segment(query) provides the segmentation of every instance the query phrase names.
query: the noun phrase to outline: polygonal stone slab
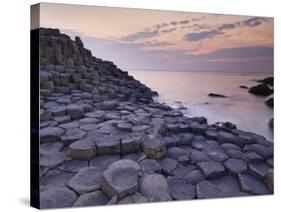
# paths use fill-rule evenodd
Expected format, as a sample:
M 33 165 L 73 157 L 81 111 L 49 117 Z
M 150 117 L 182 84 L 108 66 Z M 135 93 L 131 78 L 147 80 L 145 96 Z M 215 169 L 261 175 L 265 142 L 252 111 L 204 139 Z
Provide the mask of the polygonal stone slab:
M 57 152 L 53 151 L 55 152 L 44 153 L 40 154 L 40 166 L 45 167 L 52 168 L 56 167 L 62 163 L 66 159 L 67 155 L 65 152 Z
M 186 184 L 185 181 L 174 177 L 175 178 L 168 179 L 168 184 L 170 193 L 173 199 L 178 200 L 187 200 L 194 199 L 196 195 L 196 193 L 195 186 L 190 184 Z
M 122 154 L 126 154 L 134 152 L 138 152 L 140 149 L 140 138 L 136 136 L 136 137 L 129 136 L 131 137 L 122 138 L 121 141 L 121 150 Z
M 71 116 L 72 119 L 78 119 L 83 117 L 84 115 L 84 111 L 83 107 L 82 107 L 78 105 L 68 105 L 66 108 L 67 114 Z
M 54 142 L 59 141 L 62 139 L 59 137 L 65 133 L 65 130 L 61 128 L 57 127 L 47 127 L 40 130 L 40 142 L 41 144 L 49 142 Z
M 75 173 L 86 167 L 88 167 L 88 161 L 86 160 L 67 160 L 69 161 L 65 161 L 59 168 L 58 166 L 58 169 L 66 172 L 70 172 Z
M 60 187 L 62 188 L 49 188 L 40 193 L 40 208 L 54 208 L 71 207 L 76 200 L 77 199 L 77 195 L 72 191 L 71 190 L 64 187 Z
M 158 159 L 163 158 L 166 154 L 166 148 L 165 143 L 160 139 L 162 138 L 147 138 L 149 139 L 145 139 L 142 144 L 144 152 L 148 158 L 154 159 Z
M 63 148 L 63 144 L 60 142 L 56 142 L 52 143 L 45 143 L 40 145 L 40 154 L 49 154 L 54 152 L 58 152 Z
M 225 169 L 223 165 L 221 163 L 217 162 L 207 161 L 209 162 L 203 162 L 197 163 L 197 165 L 199 168 L 204 174 L 208 179 L 213 178 L 219 177 L 224 175 L 225 173 Z
M 108 169 L 103 172 L 102 185 L 102 191 L 112 198 L 112 197 L 117 196 L 119 200 L 120 199 L 134 193 L 138 190 L 138 180 L 140 171 L 140 167 L 139 164 L 132 160 L 126 159 L 122 159 L 111 164 L 108 168 Z
M 69 157 L 74 158 L 72 159 L 88 160 L 96 156 L 96 145 L 92 138 L 89 137 L 75 142 L 69 146 Z
M 84 206 L 93 206 L 102 205 L 106 205 L 109 201 L 108 197 L 102 192 L 99 190 L 96 191 L 87 193 L 79 196 L 79 197 L 76 201 L 73 206 L 79 206 L 77 207 Z
M 109 154 L 119 154 L 121 150 L 120 143 L 120 138 L 115 136 L 104 135 L 104 136 L 99 137 L 95 140 L 97 148 L 97 150 L 98 154 L 102 155 Z
M 224 195 L 222 191 L 215 185 L 209 181 L 205 180 L 207 181 L 203 181 L 197 184 L 196 187 L 197 197 L 198 199 L 213 198 L 223 197 Z
M 238 178 L 239 180 L 240 186 L 242 191 L 250 193 L 256 195 L 268 194 L 269 192 L 267 188 L 263 182 L 252 176 L 251 175 L 239 174 Z
M 170 147 L 172 148 L 168 148 L 167 152 L 168 156 L 176 160 L 180 159 L 179 158 L 183 156 L 187 156 L 188 158 L 188 152 L 181 148 L 177 147 Z
M 65 134 L 61 137 L 65 145 L 68 145 L 74 142 L 74 141 L 82 139 L 86 134 L 86 132 L 78 128 L 70 128 L 72 129 L 68 129 Z
M 230 133 L 222 131 L 220 131 L 219 133 L 218 131 L 217 139 L 219 142 L 223 144 L 224 143 L 231 143 L 233 144 L 237 142 L 237 137 Z
M 144 203 L 148 202 L 148 199 L 140 194 L 141 193 L 136 192 L 138 193 L 135 193 L 122 199 L 117 203 L 120 204 L 125 204 L 140 203 Z
M 262 163 L 258 164 L 249 164 L 249 173 L 254 176 L 262 180 L 264 179 L 266 175 L 270 168 L 270 166 L 265 163 Z
M 209 161 L 211 160 L 209 156 L 205 153 L 197 150 L 193 150 L 191 153 L 190 157 L 191 161 L 195 163 L 200 162 Z
M 160 201 L 168 201 L 172 200 L 171 196 L 170 196 L 168 184 L 164 176 L 159 174 L 145 174 L 140 180 L 140 190 L 141 194 L 149 199 L 149 201 L 153 202 Z
M 66 172 L 59 170 L 52 170 L 45 173 L 45 174 L 40 180 L 40 186 L 49 187 L 66 187 L 68 182 L 74 175 L 73 173 Z
M 164 158 L 163 158 L 158 161 L 162 169 L 165 174 L 170 174 L 176 167 L 178 163 L 177 161 L 171 158 L 167 157 L 166 157 Z
M 229 174 L 236 176 L 241 173 L 246 173 L 247 171 L 247 165 L 244 161 L 236 159 L 229 159 L 224 162 L 224 165 L 227 170 Z
M 101 155 L 94 157 L 90 162 L 90 166 L 93 166 L 98 168 L 102 170 L 103 170 L 107 169 L 109 165 L 116 161 L 120 160 L 120 155 Z
M 232 193 L 233 194 L 235 195 L 236 193 L 240 192 L 240 188 L 238 180 L 235 177 L 227 175 L 228 176 L 225 176 L 211 180 L 210 181 L 214 184 L 223 192 L 230 195 L 230 197 Z
M 145 173 L 161 173 L 161 167 L 160 165 L 156 160 L 152 159 L 144 159 L 146 160 L 142 160 L 140 163 L 141 170 Z
M 77 193 L 82 194 L 92 191 L 97 190 L 101 187 L 101 183 L 102 175 L 101 170 L 95 167 L 88 167 L 80 170 L 73 178 L 69 180 L 68 185 L 71 188 L 77 192 Z

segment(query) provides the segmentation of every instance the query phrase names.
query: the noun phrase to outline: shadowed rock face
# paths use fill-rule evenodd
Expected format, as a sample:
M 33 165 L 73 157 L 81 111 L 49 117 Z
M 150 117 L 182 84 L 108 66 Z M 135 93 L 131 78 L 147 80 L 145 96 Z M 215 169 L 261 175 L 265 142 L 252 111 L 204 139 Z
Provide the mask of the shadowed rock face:
M 184 117 L 181 111 L 173 109 L 166 105 L 154 102 L 153 97 L 156 93 L 118 68 L 111 62 L 101 60 L 91 55 L 90 51 L 85 48 L 79 36 L 73 39 L 55 29 L 46 29 L 40 28 L 40 144 L 40 185 L 41 207 L 46 208 L 135 203 L 238 196 L 266 194 L 273 193 L 273 144 L 261 136 L 252 133 L 237 129 L 235 125 L 228 122 L 209 125 L 205 117 Z

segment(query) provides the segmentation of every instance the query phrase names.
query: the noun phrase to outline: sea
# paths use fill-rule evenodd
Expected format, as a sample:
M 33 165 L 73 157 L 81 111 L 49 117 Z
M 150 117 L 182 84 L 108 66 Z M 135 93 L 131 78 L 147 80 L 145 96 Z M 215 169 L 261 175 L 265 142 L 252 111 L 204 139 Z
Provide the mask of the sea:
M 225 72 L 179 71 L 167 70 L 163 71 L 157 70 L 141 70 L 131 69 L 127 70 L 133 77 L 159 93 L 159 96 L 155 98 L 156 101 L 167 104 L 174 108 L 181 108 L 184 115 L 188 117 L 203 116 L 207 118 L 209 124 L 228 121 L 236 125 L 238 129 L 253 132 L 263 136 L 268 140 L 273 141 L 273 131 L 268 126 L 268 122 L 273 116 L 273 109 L 263 103 L 270 97 L 263 97 L 250 94 L 247 89 L 240 88 L 241 85 L 249 87 L 253 86 L 257 84 L 256 80 L 262 79 L 273 75 L 266 73 L 243 73 Z M 227 96 L 227 98 L 217 98 L 208 96 L 209 93 L 217 93 Z

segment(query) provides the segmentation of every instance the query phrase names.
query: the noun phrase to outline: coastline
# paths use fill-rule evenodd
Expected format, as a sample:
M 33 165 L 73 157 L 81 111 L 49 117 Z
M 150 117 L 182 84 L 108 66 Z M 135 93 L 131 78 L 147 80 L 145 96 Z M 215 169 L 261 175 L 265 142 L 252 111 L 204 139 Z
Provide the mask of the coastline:
M 41 68 L 40 73 L 40 130 L 40 179 L 41 207 L 45 208 L 133 203 L 228 197 L 235 196 L 262 195 L 273 193 L 273 143 L 268 141 L 262 136 L 241 130 L 229 122 L 209 125 L 205 117 L 185 117 L 181 112 L 166 105 L 155 102 L 153 98 L 157 93 L 118 68 L 113 63 L 96 58 L 84 46 L 80 38 L 76 37 L 74 42 L 67 35 L 61 34 L 57 29 L 45 29 L 41 28 L 40 57 Z

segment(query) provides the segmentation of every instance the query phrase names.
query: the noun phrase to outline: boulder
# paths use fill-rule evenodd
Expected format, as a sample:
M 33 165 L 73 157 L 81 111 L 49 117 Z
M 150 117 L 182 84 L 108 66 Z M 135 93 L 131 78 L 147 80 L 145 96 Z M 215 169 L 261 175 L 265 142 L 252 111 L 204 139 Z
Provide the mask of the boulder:
M 261 96 L 267 96 L 273 93 L 273 90 L 269 88 L 266 84 L 258 84 L 258 85 L 251 87 L 248 91 L 249 93 Z
M 226 96 L 221 94 L 213 93 L 209 93 L 208 96 L 211 97 L 225 98 L 228 96 Z
M 138 181 L 140 170 L 140 166 L 135 161 L 126 159 L 122 159 L 113 163 L 103 172 L 102 185 L 102 191 L 112 198 L 112 197 L 117 196 L 119 200 L 134 193 L 137 192 L 138 188 Z

